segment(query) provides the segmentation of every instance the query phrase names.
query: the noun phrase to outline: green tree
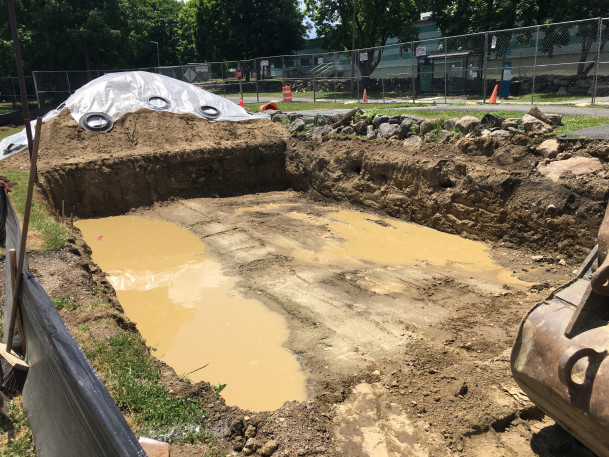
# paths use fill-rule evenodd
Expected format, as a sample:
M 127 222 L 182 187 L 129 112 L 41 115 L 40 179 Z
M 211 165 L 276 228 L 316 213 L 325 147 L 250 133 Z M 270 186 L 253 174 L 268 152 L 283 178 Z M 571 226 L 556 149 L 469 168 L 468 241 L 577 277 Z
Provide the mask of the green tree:
M 539 2 L 527 0 L 428 0 L 433 15 L 433 19 L 443 35 L 448 36 L 504 29 L 535 24 L 546 24 L 609 16 L 609 2 L 605 0 L 546 0 Z M 596 56 L 589 56 L 597 42 L 598 21 L 591 21 L 574 25 L 570 24 L 555 25 L 541 28 L 540 51 L 551 57 L 555 54 L 555 49 L 580 43 L 580 52 L 577 74 L 585 77 L 595 65 Z M 502 53 L 516 34 L 516 40 L 529 45 L 534 45 L 534 30 L 501 32 L 499 38 L 495 52 Z M 605 48 L 609 39 L 609 25 L 605 22 L 601 34 L 601 49 Z
M 197 9 L 196 0 L 188 0 L 183 6 L 178 14 L 178 18 L 176 34 L 177 40 L 177 50 L 178 61 L 184 64 L 190 62 L 194 62 L 198 60 L 195 44 L 196 38 L 196 13 Z
M 357 58 L 360 74 L 364 77 L 364 88 L 367 84 L 367 77 L 371 75 L 382 59 L 383 47 L 386 43 L 388 38 L 396 37 L 401 41 L 410 41 L 417 38 L 418 30 L 414 24 L 418 20 L 423 3 L 417 0 L 305 0 L 306 12 L 313 24 L 319 36 L 323 37 L 322 45 L 326 50 L 352 48 L 354 14 L 353 9 L 355 4 L 356 13 L 355 18 L 355 49 L 366 49 L 366 59 Z
M 602 21 L 600 35 L 600 42 L 597 41 L 599 30 L 599 22 L 594 20 L 572 24 L 563 24 L 547 26 L 542 29 L 544 33 L 541 43 L 541 50 L 552 57 L 556 47 L 563 47 L 581 43 L 579 49 L 579 59 L 577 75 L 581 77 L 586 77 L 596 64 L 597 54 L 597 46 L 600 45 L 601 52 L 605 49 L 609 40 L 609 21 Z M 590 19 L 609 16 L 609 2 L 605 0 L 551 0 L 538 5 L 536 14 L 538 23 L 552 23 Z
M 301 49 L 304 44 L 304 36 L 306 29 L 303 23 L 303 13 L 298 9 L 298 0 L 194 0 L 196 4 L 196 17 L 195 47 L 200 61 L 216 61 L 249 59 L 259 56 L 266 56 L 290 53 L 295 50 Z

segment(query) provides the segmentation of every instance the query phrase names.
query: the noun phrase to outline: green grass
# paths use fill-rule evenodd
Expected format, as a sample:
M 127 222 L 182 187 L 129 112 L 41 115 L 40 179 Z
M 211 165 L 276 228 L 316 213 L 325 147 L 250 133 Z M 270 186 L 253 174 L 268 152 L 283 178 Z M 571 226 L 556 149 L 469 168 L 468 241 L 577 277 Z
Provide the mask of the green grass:
M 609 117 L 591 116 L 564 116 L 562 121 L 564 125 L 559 127 L 554 130 L 553 134 L 559 135 L 573 130 L 577 130 L 585 128 L 594 127 L 609 124 Z
M 12 102 L 8 101 L 10 102 L 0 102 L 0 114 L 5 114 L 21 110 L 21 103 L 19 102 L 16 103 L 16 108 L 14 107 Z M 30 109 L 34 109 L 38 107 L 37 102 L 34 102 L 30 101 L 29 104 Z
M 7 445 L 0 451 L 0 457 L 27 457 L 34 456 L 35 452 L 32 434 L 29 428 L 25 411 L 20 403 L 12 400 L 9 407 L 10 422 L 3 418 L 0 419 L 0 434 L 7 434 L 9 437 Z
M 315 110 L 348 109 L 357 106 L 366 111 L 386 109 L 387 110 L 396 108 L 413 107 L 413 103 L 392 103 L 389 109 L 389 103 L 344 103 L 322 102 L 275 102 L 279 110 L 286 112 L 308 110 Z M 259 103 L 246 103 L 245 106 L 253 112 L 258 112 L 260 106 L 264 104 L 263 102 Z M 427 105 L 414 105 L 417 106 L 429 106 Z
M 160 372 L 139 336 L 131 333 L 122 333 L 103 342 L 95 341 L 92 348 L 85 348 L 86 356 L 93 362 L 119 407 L 133 416 L 137 433 L 143 433 L 147 436 L 169 442 L 176 440 L 194 443 L 208 441 L 212 436 L 203 429 L 203 421 L 206 415 L 199 398 L 184 398 L 171 396 L 167 388 L 159 383 Z
M 30 215 L 30 224 L 31 230 L 39 233 L 42 240 L 42 249 L 45 250 L 60 247 L 64 245 L 68 235 L 68 230 L 66 226 L 55 221 L 48 212 L 46 205 L 33 202 Z M 8 179 L 17 183 L 17 185 L 13 186 L 9 195 L 10 201 L 18 214 L 23 215 L 25 211 L 27 192 L 27 185 L 29 177 L 29 172 L 11 171 L 6 171 L 5 174 Z
M 60 310 L 63 309 L 75 310 L 77 307 L 77 303 L 71 300 L 70 297 L 66 296 L 61 296 L 63 297 L 52 297 L 51 300 L 56 309 Z
M 570 101 L 584 99 L 591 99 L 591 96 L 585 95 L 567 95 L 565 96 L 554 93 L 534 93 L 534 102 L 555 102 Z M 512 102 L 531 102 L 531 92 L 518 96 L 511 96 L 502 100 L 506 103 Z
M 1 140 L 6 137 L 10 136 L 17 133 L 23 129 L 22 127 L 18 127 L 20 128 L 15 128 L 7 130 L 4 130 L 0 131 L 0 140 Z

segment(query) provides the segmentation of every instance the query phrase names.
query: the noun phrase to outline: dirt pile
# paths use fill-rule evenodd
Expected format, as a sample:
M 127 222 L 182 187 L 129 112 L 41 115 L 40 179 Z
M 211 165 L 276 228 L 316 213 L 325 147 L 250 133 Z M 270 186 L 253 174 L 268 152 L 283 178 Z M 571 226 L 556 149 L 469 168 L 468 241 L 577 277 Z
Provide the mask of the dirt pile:
M 110 132 L 90 132 L 82 129 L 72 117 L 66 108 L 58 116 L 43 124 L 38 164 L 41 171 L 65 163 L 75 164 L 104 159 L 165 153 L 176 153 L 195 149 L 203 150 L 264 144 L 271 138 L 287 139 L 289 133 L 280 125 L 271 123 L 264 119 L 241 122 L 211 122 L 190 114 L 177 114 L 161 111 L 142 110 L 121 117 Z M 28 167 L 28 153 L 19 153 L 2 162 L 8 168 Z

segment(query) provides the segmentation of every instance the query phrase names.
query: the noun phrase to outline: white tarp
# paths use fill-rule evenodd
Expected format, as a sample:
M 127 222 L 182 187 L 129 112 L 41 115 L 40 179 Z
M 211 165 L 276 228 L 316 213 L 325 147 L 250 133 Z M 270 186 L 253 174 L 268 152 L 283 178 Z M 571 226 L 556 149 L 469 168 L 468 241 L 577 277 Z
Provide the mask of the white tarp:
M 226 99 L 187 83 L 162 75 L 140 71 L 109 73 L 94 80 L 75 91 L 59 108 L 67 107 L 77 123 L 84 114 L 95 112 L 106 113 L 114 122 L 125 114 L 138 111 L 143 108 L 152 109 L 160 109 L 149 101 L 150 97 L 161 97 L 169 102 L 170 105 L 162 110 L 178 114 L 190 113 L 199 117 L 204 117 L 199 111 L 200 106 L 211 106 L 219 110 L 220 114 L 214 121 L 240 121 L 258 118 L 268 118 L 268 116 L 259 114 L 253 115 L 249 114 L 240 106 Z M 16 134 L 5 138 L 0 142 L 0 160 L 27 148 L 25 129 Z M 59 114 L 60 110 L 55 109 L 44 116 L 42 121 L 46 122 Z M 36 121 L 32 121 L 32 135 Z

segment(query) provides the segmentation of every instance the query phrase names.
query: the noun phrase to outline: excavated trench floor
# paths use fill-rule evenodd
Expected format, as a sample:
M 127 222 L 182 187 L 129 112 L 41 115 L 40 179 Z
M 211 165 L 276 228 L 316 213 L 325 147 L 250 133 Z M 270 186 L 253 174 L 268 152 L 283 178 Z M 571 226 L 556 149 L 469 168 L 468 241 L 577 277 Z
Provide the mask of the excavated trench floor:
M 527 141 L 516 144 L 471 141 L 459 150 L 453 145 L 429 145 L 417 150 L 405 150 L 400 144 L 342 140 L 320 143 L 274 137 L 265 142 L 263 124 L 250 124 L 257 140 L 218 147 L 213 143 L 139 155 L 123 153 L 84 161 L 45 164 L 41 173 L 51 205 L 83 218 L 77 225 L 93 250 L 93 260 L 108 274 L 126 313 L 135 323 L 156 357 L 174 367 L 176 374 L 227 386 L 223 394 L 229 406 L 211 406 L 220 419 L 214 432 L 228 450 L 243 447 L 243 437 L 230 433 L 231 422 L 255 421 L 258 440 L 277 440 L 280 455 L 399 456 L 481 456 L 588 455 L 586 450 L 529 402 L 511 378 L 508 356 L 522 316 L 554 288 L 568 280 L 594 242 L 609 181 L 606 165 L 589 177 L 562 176 L 558 183 L 536 173 L 538 159 Z M 112 259 L 122 255 L 126 264 L 105 266 L 97 248 L 111 242 L 114 231 L 126 238 L 126 231 L 106 224 L 113 219 L 90 219 L 123 214 L 144 224 L 161 223 L 181 232 L 148 241 L 150 247 L 141 264 L 128 265 L 130 250 L 110 251 Z M 211 364 L 219 371 L 195 370 L 209 362 L 202 334 L 227 322 L 226 309 L 204 309 L 206 296 L 220 303 L 229 295 L 231 319 L 239 320 L 243 330 L 214 332 L 212 342 L 228 349 Z M 248 350 L 272 336 L 278 337 L 270 343 L 284 360 L 254 379 L 249 370 L 263 363 Z M 171 298 L 171 318 L 155 304 L 137 311 L 140 291 L 155 294 L 160 301 Z M 172 257 L 181 247 L 161 252 L 156 266 L 149 262 L 159 244 L 168 246 L 183 235 L 190 239 L 183 257 Z M 261 385 L 279 395 L 269 403 L 258 403 Z M 197 447 L 177 447 L 171 455 L 197 455 Z M 287 372 L 287 380 L 276 383 L 275 369 Z M 225 288 L 212 291 L 205 276 Z M 412 228 L 406 220 L 439 229 Z M 176 347 L 195 358 L 185 363 Z M 261 315 L 248 314 L 259 305 Z M 233 398 L 240 384 L 247 388 Z
M 449 455 L 451 449 L 459 455 L 537 455 L 529 440 L 554 440 L 547 446 L 576 446 L 571 438 L 546 419 L 526 400 L 509 375 L 509 353 L 518 323 L 528 308 L 542 297 L 535 290 L 544 282 L 566 274 L 564 267 L 531 261 L 530 254 L 472 241 L 357 208 L 326 201 L 316 201 L 298 192 L 284 191 L 234 197 L 186 199 L 134 210 L 122 217 L 80 221 L 77 225 L 93 250 L 93 259 L 109 274 L 125 312 L 160 359 L 182 374 L 207 365 L 188 378 L 228 385 L 223 394 L 228 404 L 255 411 L 274 410 L 289 400 L 333 403 L 333 429 L 338 455 L 361 456 Z M 173 245 L 179 237 L 174 231 L 140 245 L 146 252 L 139 286 L 133 241 L 127 249 L 103 250 L 116 231 L 129 241 L 128 219 L 142 223 L 173 223 L 205 246 L 186 250 L 212 264 L 187 274 L 157 302 L 133 293 L 140 289 L 157 296 L 159 282 L 165 287 L 174 258 L 181 266 L 188 262 Z M 201 283 L 225 283 L 229 277 L 229 287 L 219 296 Z M 119 261 L 106 268 L 102 252 Z M 187 303 L 174 302 L 175 291 L 181 292 Z M 143 224 L 147 239 L 156 229 Z M 264 363 L 265 354 L 276 359 L 274 364 Z M 155 270 L 151 257 L 158 258 L 159 269 Z M 180 359 L 173 366 L 176 349 Z

